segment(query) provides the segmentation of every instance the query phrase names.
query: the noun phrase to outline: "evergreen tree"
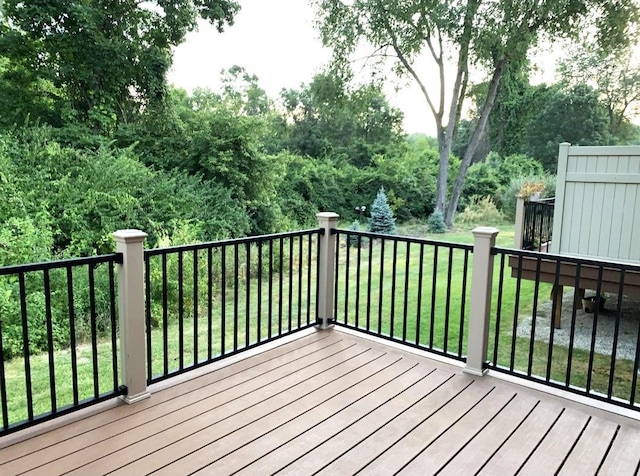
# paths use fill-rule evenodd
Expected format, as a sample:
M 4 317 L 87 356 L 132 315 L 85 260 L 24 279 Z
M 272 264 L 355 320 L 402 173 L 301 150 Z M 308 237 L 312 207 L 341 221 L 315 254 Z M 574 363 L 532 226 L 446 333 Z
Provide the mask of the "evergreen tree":
M 441 234 L 447 232 L 447 226 L 445 222 L 444 217 L 442 213 L 439 209 L 435 209 L 433 213 L 428 217 L 427 224 L 427 231 L 430 233 Z
M 397 233 L 395 221 L 392 211 L 388 203 L 387 197 L 383 187 L 381 187 L 377 194 L 376 198 L 373 203 L 371 209 L 371 215 L 369 219 L 369 230 L 374 233 L 393 234 Z

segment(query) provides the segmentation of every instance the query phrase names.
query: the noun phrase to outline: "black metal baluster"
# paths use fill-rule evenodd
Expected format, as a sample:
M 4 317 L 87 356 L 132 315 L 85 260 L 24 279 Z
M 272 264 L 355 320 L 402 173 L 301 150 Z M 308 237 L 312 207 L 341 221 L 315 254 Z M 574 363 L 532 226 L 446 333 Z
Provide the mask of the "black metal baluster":
M 361 276 L 361 256 L 362 236 L 358 234 L 357 239 L 357 252 L 356 257 L 357 261 L 356 272 L 356 288 L 355 311 L 355 327 L 358 328 L 360 327 L 359 319 L 360 311 L 360 298 Z
M 576 304 L 575 301 L 572 307 L 572 312 L 570 329 L 567 362 L 567 366 L 565 386 L 570 387 L 572 365 L 573 349 L 575 334 L 577 311 Z M 577 262 L 576 267 L 575 282 L 574 289 L 577 291 L 580 287 L 581 263 Z
M 283 278 L 284 258 L 284 246 L 283 239 L 284 238 L 280 237 L 279 242 L 279 249 L 278 272 L 279 281 L 278 298 L 278 336 L 282 335 L 283 319 L 283 284 L 284 276 Z
M 599 314 L 599 306 L 601 297 L 602 285 L 603 266 L 601 263 L 598 268 L 598 274 L 596 294 L 594 305 L 594 313 L 592 333 L 587 378 L 586 391 L 590 392 L 591 388 L 593 368 L 597 331 L 597 327 Z
M 289 259 L 288 282 L 288 321 L 288 332 L 291 332 L 292 328 L 293 310 L 293 272 L 294 254 L 293 237 L 289 237 Z
M 5 367 L 4 358 L 0 358 L 0 407 L 2 411 L 2 422 L 3 430 L 7 429 L 9 425 L 8 409 L 8 405 L 6 388 Z M 2 315 L 0 315 L 0 356 L 4 356 L 3 337 L 3 331 L 2 333 L 3 322 Z
M 462 351 L 464 335 L 465 314 L 466 302 L 467 283 L 468 273 L 469 250 L 465 248 L 464 253 L 463 276 L 462 286 L 460 322 L 459 330 L 458 345 L 458 357 L 462 357 Z M 504 254 L 502 260 L 502 265 L 504 262 Z
M 345 262 L 345 267 L 344 276 L 345 280 L 344 289 L 344 324 L 347 325 L 348 321 L 349 295 L 350 273 L 350 263 L 351 249 L 350 242 L 351 244 L 352 235 L 347 231 L 346 239 Z M 337 301 L 338 293 L 337 289 L 333 298 Z M 338 320 L 336 313 L 336 321 Z M 338 276 L 337 272 L 335 276 Z M 339 239 L 338 242 L 339 245 Z
M 434 340 L 435 314 L 436 307 L 437 287 L 438 257 L 439 249 L 438 245 L 434 245 L 434 253 L 432 273 L 432 284 L 431 307 L 430 318 L 429 341 L 429 348 L 433 350 Z
M 611 363 L 609 375 L 609 384 L 607 394 L 608 398 L 611 399 L 613 391 L 613 386 L 615 374 L 615 367 L 617 352 L 618 341 L 620 326 L 620 322 L 622 311 L 622 305 L 626 272 L 626 269 L 620 269 L 620 275 L 618 293 L 618 303 L 616 313 L 616 320 L 614 329 L 613 344 L 611 359 Z
M 249 347 L 250 343 L 250 294 L 251 272 L 251 244 L 247 242 L 246 247 L 246 256 L 245 291 L 245 347 Z
M 417 295 L 416 326 L 416 330 L 415 341 L 416 345 L 420 345 L 420 333 L 422 310 L 423 284 L 424 260 L 424 243 L 420 243 L 419 256 L 418 286 Z
M 213 248 L 209 247 L 207 250 L 207 350 L 208 360 L 211 360 L 213 356 L 213 268 Z
M 198 341 L 199 334 L 198 329 L 199 308 L 198 301 L 199 287 L 198 264 L 198 249 L 193 250 L 193 365 L 197 365 L 199 360 Z
M 390 321 L 389 336 L 393 338 L 395 335 L 395 305 L 397 277 L 397 249 L 398 241 L 393 239 L 393 247 L 392 270 L 391 300 L 390 317 Z
M 302 294 L 303 272 L 304 261 L 303 260 L 303 236 L 299 236 L 298 239 L 299 248 L 298 251 L 298 293 L 297 316 L 297 327 L 299 330 L 302 326 Z
M 178 304 L 179 308 L 178 310 L 179 332 L 179 370 L 184 370 L 184 287 L 183 264 L 183 253 L 181 250 L 178 254 Z
M 383 307 L 384 287 L 383 283 L 384 277 L 384 263 L 385 239 L 380 237 L 381 250 L 380 259 L 380 277 L 379 281 L 378 314 L 377 330 L 378 334 L 382 334 L 382 311 Z
M 512 331 L 511 353 L 510 360 L 510 367 L 509 365 L 510 372 L 513 372 L 515 364 L 515 360 L 517 332 L 518 319 L 521 288 L 522 276 L 523 256 L 518 254 L 518 263 L 516 285 L 516 293 L 514 303 L 514 311 Z
M 547 364 L 545 380 L 549 382 L 551 378 L 554 338 L 555 334 L 554 330 L 555 326 L 557 303 L 559 298 L 560 309 L 562 309 L 563 296 L 560 292 L 559 281 L 561 267 L 561 263 L 560 259 L 556 259 L 555 275 L 553 287 L 554 291 L 553 290 L 552 308 L 550 321 L 550 331 L 548 351 L 547 360 Z
M 372 295 L 372 284 L 373 250 L 374 239 L 371 237 L 369 238 L 368 257 L 367 284 L 367 295 L 366 318 L 366 330 L 369 331 L 371 327 L 371 317 Z
M 257 334 L 256 341 L 259 343 L 262 339 L 262 334 L 261 330 L 262 322 L 262 291 L 263 269 L 262 271 L 263 263 L 263 242 L 259 241 L 257 245 L 258 249 L 258 263 L 257 286 Z
M 335 275 L 334 284 L 334 305 L 333 316 L 336 322 L 338 322 L 338 311 L 339 281 L 340 271 L 339 273 L 340 261 L 340 234 L 336 232 L 336 239 L 335 262 L 335 270 L 334 277 Z
M 407 241 L 406 246 L 405 268 L 404 291 L 404 299 L 403 318 L 402 341 L 406 343 L 407 337 L 408 305 L 409 286 L 410 274 L 410 243 L 411 242 Z
M 22 328 L 23 350 L 25 377 L 28 420 L 32 421 L 34 416 L 33 409 L 33 398 L 31 377 L 30 354 L 28 324 L 27 311 L 26 294 L 25 277 L 22 271 L 18 276 L 19 280 L 20 302 Z
M 162 260 L 162 299 L 163 303 L 162 322 L 163 359 L 163 375 L 168 375 L 169 371 L 168 341 L 168 288 L 167 253 L 161 254 Z
M 451 296 L 452 269 L 453 265 L 453 248 L 449 248 L 448 261 L 446 291 L 445 314 L 444 343 L 443 350 L 446 354 L 448 351 L 449 330 L 450 318 Z
M 52 326 L 51 298 L 50 279 L 49 269 L 45 269 L 43 272 L 43 279 L 45 299 L 46 326 L 47 336 L 47 344 L 49 371 L 49 380 L 50 394 L 51 412 L 56 413 L 57 409 L 55 368 L 54 353 L 53 331 Z M 2 359 L 1 344 L 0 346 L 0 359 Z
M 112 365 L 113 387 L 114 392 L 118 391 L 120 384 L 118 376 L 118 364 L 117 331 L 116 300 L 115 283 L 114 262 L 110 261 L 108 264 L 109 280 L 110 313 L 111 333 Z
M 89 275 L 89 290 L 90 312 L 91 341 L 92 353 L 93 384 L 94 390 L 94 398 L 99 398 L 99 371 L 97 345 L 97 318 L 95 298 L 95 278 L 93 265 L 88 265 Z
M 234 281 L 233 279 L 234 287 L 234 300 L 233 323 L 233 350 L 234 352 L 238 350 L 238 339 L 239 327 L 238 323 L 239 313 L 239 308 L 238 304 L 239 298 L 239 246 L 236 242 L 234 245 Z
M 307 243 L 308 243 L 307 266 L 307 299 L 306 322 L 307 325 L 310 325 L 311 321 L 311 300 L 312 278 L 312 263 L 313 251 L 312 247 L 313 241 L 313 235 L 309 235 Z
M 69 311 L 70 329 L 70 337 L 72 376 L 73 404 L 77 406 L 79 401 L 78 390 L 77 358 L 76 340 L 75 317 L 74 292 L 73 287 L 73 275 L 71 266 L 66 267 L 67 275 L 67 290 Z
M 226 247 L 224 244 L 221 248 L 221 309 L 220 313 L 221 323 L 221 355 L 225 355 L 226 351 L 226 274 L 227 276 L 226 267 Z
M 536 278 L 534 282 L 534 288 L 533 305 L 531 325 L 527 371 L 527 377 L 532 375 L 533 358 L 535 349 L 535 336 L 537 320 L 537 314 L 540 280 L 539 282 L 541 264 L 541 260 L 540 256 L 536 256 L 536 269 L 535 274 Z M 551 326 L 553 328 L 553 322 Z
M 270 340 L 272 336 L 273 316 L 273 244 L 273 240 L 269 240 L 269 264 L 268 301 L 268 333 L 267 338 Z
M 502 299 L 504 288 L 505 254 L 501 253 L 499 277 L 498 291 L 496 315 L 496 319 L 494 341 L 493 362 L 494 366 L 498 366 L 499 355 L 498 357 L 499 342 L 501 331 L 500 324 L 501 326 L 502 304 Z M 465 279 L 467 274 L 468 256 L 468 250 L 465 256 Z M 461 340 L 463 334 L 461 332 Z
M 151 313 L 152 309 L 151 290 L 151 277 L 150 264 L 151 258 L 146 256 L 145 255 L 144 264 L 145 295 L 146 297 L 145 313 L 146 323 L 146 357 L 147 379 L 148 381 L 152 379 L 153 375 L 152 366 L 152 332 Z

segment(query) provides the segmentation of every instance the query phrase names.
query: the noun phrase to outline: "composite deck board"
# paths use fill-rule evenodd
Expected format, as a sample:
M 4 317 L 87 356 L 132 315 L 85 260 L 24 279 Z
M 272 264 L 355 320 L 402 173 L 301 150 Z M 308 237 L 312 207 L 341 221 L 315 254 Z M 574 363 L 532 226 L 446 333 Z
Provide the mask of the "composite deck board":
M 431 373 L 426 365 L 420 365 L 409 372 L 395 383 L 368 396 L 359 405 L 352 405 L 307 431 L 298 435 L 281 445 L 277 450 L 260 457 L 237 473 L 248 476 L 261 472 L 265 474 L 273 474 L 289 466 L 300 474 L 309 474 L 318 469 L 330 458 L 329 450 L 335 449 L 334 456 L 342 449 L 362 439 L 362 433 L 369 431 L 382 421 L 387 421 L 406 408 L 432 392 L 452 378 L 451 373 L 437 369 Z M 314 460 L 308 455 L 321 446 L 325 458 L 318 458 L 319 465 L 313 467 L 308 460 Z M 420 378 L 414 383 L 402 386 L 416 375 Z
M 532 453 L 559 417 L 563 410 L 562 406 L 541 401 L 503 445 L 494 449 L 493 453 L 479 473 L 486 476 L 498 474 L 503 475 L 515 474 L 522 464 Z
M 19 444 L 0 449 L 0 463 L 13 461 L 26 456 L 31 460 L 49 461 L 46 451 L 50 451 L 55 458 L 65 453 L 62 445 L 69 440 L 81 436 L 83 443 L 89 442 L 87 434 L 112 423 L 121 426 L 124 421 L 133 415 L 144 412 L 172 400 L 179 406 L 184 406 L 183 396 L 187 396 L 192 392 L 215 385 L 217 391 L 247 380 L 265 372 L 266 367 L 273 368 L 290 363 L 291 361 L 319 351 L 342 340 L 341 336 L 317 333 L 279 346 L 269 352 L 256 355 L 239 361 L 210 373 L 200 375 L 181 384 L 167 388 L 154 394 L 153 398 L 141 401 L 135 405 L 121 405 L 106 412 L 102 412 L 29 439 Z
M 635 474 L 640 463 L 640 423 L 489 377 L 479 378 L 463 374 L 460 368 L 334 330 L 313 332 L 258 354 L 194 371 L 194 376 L 152 387 L 152 397 L 136 404 L 114 406 L 56 426 L 40 435 L 18 442 L 19 433 L 0 449 L 0 475 L 113 474 L 226 474 L 395 474 L 499 474 L 553 474 L 560 469 L 565 474 L 616 474 Z
M 627 427 L 622 427 L 618 432 L 611 448 L 599 471 L 599 475 L 606 476 L 614 476 L 624 474 L 633 474 L 640 470 L 640 436 L 637 431 L 633 431 Z

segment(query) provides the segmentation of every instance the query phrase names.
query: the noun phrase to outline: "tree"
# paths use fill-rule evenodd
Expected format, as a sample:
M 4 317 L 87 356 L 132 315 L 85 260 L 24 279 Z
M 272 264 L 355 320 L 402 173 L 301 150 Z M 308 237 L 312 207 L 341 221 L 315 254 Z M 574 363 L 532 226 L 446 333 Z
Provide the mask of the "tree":
M 333 48 L 335 63 L 341 67 L 348 66 L 350 57 L 358 47 L 368 43 L 375 50 L 368 58 L 393 59 L 397 73 L 411 77 L 419 86 L 436 123 L 440 160 L 436 201 L 436 207 L 445 213 L 447 224 L 451 227 L 468 167 L 485 132 L 490 113 L 495 103 L 499 85 L 509 64 L 523 65 L 530 47 L 543 35 L 549 39 L 577 34 L 585 23 L 596 25 L 596 35 L 603 44 L 612 45 L 625 41 L 629 22 L 636 13 L 636 4 L 631 0 L 604 2 L 599 0 L 533 1 L 514 2 L 510 0 L 410 0 L 313 0 L 319 19 L 319 27 L 324 44 Z M 486 96 L 481 103 L 478 119 L 470 138 L 447 205 L 447 175 L 451 147 L 467 93 L 471 65 L 477 65 L 485 68 L 488 84 Z M 427 73 L 422 75 L 419 61 L 424 50 L 428 52 L 434 64 L 440 87 L 435 95 L 429 92 L 426 80 L 434 76 L 433 68 L 423 68 Z M 454 79 L 445 79 L 445 66 L 450 54 L 456 63 Z M 448 107 L 444 104 L 447 94 L 450 99 Z M 453 85 L 447 93 L 446 85 Z
M 296 153 L 316 158 L 327 155 L 344 156 L 350 164 L 362 167 L 370 164 L 374 156 L 389 154 L 399 143 L 402 136 L 402 111 L 390 106 L 379 85 L 372 83 L 354 87 L 344 78 L 334 74 L 317 74 L 309 85 L 302 85 L 299 90 L 291 89 L 281 91 L 281 99 L 285 112 L 285 123 L 290 124 L 287 138 L 281 146 Z
M 640 65 L 629 44 L 609 51 L 592 42 L 584 42 L 569 51 L 566 57 L 559 62 L 558 70 L 563 82 L 567 86 L 574 86 L 580 84 L 588 84 L 596 88 L 601 101 L 606 106 L 609 122 L 609 133 L 614 136 L 624 135 L 625 127 L 636 114 L 638 103 L 640 99 Z
M 528 154 L 540 161 L 546 170 L 554 173 L 557 165 L 558 145 L 563 142 L 569 142 L 575 145 L 607 145 L 611 140 L 608 128 L 608 120 L 606 110 L 599 101 L 597 92 L 589 86 L 582 84 L 573 87 L 568 92 L 558 91 L 547 105 L 531 123 L 528 136 L 529 146 Z
M 231 24 L 239 6 L 234 0 L 151 0 L 142 2 L 131 0 L 63 0 L 54 2 L 49 0 L 4 0 L 0 23 L 0 55 L 8 58 L 15 68 L 35 73 L 31 81 L 44 80 L 52 83 L 63 99 L 57 106 L 63 119 L 87 123 L 96 132 L 112 132 L 115 125 L 121 121 L 128 122 L 151 102 L 165 94 L 167 72 L 171 64 L 171 49 L 183 41 L 186 34 L 196 28 L 198 18 L 207 19 L 221 31 L 225 24 Z
M 392 234 L 396 234 L 396 229 L 395 218 L 393 218 L 393 213 L 389 205 L 387 197 L 384 188 L 380 188 L 374 201 L 371 207 L 369 222 L 369 230 L 374 233 Z

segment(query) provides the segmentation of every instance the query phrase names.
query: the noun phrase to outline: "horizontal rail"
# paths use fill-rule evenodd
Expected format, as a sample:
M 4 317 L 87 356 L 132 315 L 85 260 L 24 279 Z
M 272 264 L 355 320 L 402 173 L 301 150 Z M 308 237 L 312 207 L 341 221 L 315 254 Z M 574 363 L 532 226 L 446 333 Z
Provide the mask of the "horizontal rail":
M 123 257 L 121 253 L 115 253 L 113 254 L 101 255 L 89 257 L 58 260 L 48 262 L 14 265 L 0 267 L 0 276 L 16 274 L 23 272 L 41 271 L 66 268 L 74 266 L 91 265 L 96 265 L 106 263 L 122 264 Z

